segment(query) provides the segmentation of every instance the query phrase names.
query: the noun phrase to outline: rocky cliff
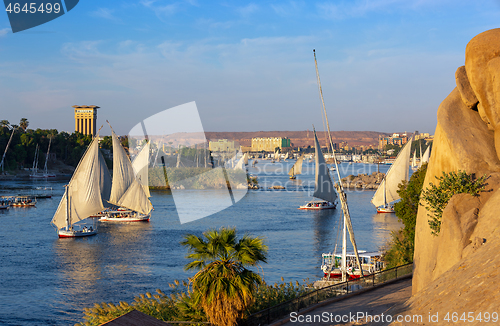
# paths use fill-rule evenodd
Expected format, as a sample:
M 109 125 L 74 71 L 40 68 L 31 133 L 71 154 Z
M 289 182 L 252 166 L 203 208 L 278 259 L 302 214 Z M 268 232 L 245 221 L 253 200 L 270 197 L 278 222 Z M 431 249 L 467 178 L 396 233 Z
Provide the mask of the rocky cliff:
M 424 190 L 431 183 L 437 183 L 435 178 L 446 172 L 462 170 L 480 176 L 485 174 L 490 176 L 486 190 L 478 197 L 473 197 L 467 194 L 454 195 L 443 212 L 441 230 L 438 236 L 432 236 L 428 221 L 428 212 L 421 206 L 418 212 L 416 230 L 413 285 L 412 290 L 414 295 L 408 303 L 408 309 L 405 314 L 416 313 L 425 314 L 424 321 L 430 324 L 426 319 L 428 312 L 442 314 L 438 324 L 448 324 L 442 319 L 447 312 L 458 312 L 460 317 L 463 312 L 475 312 L 474 316 L 489 309 L 490 313 L 496 309 L 499 296 L 498 273 L 498 263 L 500 259 L 500 241 L 497 234 L 500 229 L 500 167 L 500 29 L 495 29 L 480 34 L 471 40 L 466 48 L 466 59 L 465 66 L 458 69 L 455 75 L 457 86 L 440 105 L 437 113 L 438 121 L 435 133 L 433 149 L 424 184 Z M 466 322 L 471 324 L 480 323 L 475 320 Z

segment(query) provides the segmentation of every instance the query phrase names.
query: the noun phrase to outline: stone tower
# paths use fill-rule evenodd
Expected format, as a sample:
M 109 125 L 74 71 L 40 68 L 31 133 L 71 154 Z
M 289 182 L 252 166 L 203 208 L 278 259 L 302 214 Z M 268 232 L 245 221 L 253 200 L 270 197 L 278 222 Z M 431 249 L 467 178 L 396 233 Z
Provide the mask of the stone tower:
M 74 105 L 75 121 L 75 131 L 86 135 L 90 135 L 94 136 L 96 135 L 97 113 L 98 106 L 92 105 L 94 106 L 82 106 Z

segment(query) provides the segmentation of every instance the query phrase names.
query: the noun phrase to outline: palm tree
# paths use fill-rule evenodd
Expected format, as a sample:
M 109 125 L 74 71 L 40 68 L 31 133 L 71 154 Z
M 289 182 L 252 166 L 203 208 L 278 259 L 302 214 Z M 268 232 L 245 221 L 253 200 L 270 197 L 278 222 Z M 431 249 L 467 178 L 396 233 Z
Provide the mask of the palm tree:
M 190 279 L 191 285 L 190 294 L 196 304 L 200 304 L 211 323 L 220 326 L 231 326 L 236 324 L 244 315 L 245 310 L 253 303 L 253 294 L 258 285 L 263 283 L 261 276 L 245 267 L 256 266 L 260 262 L 266 262 L 267 247 L 262 238 L 245 235 L 238 241 L 235 228 L 227 228 L 223 227 L 218 230 L 212 229 L 203 233 L 204 239 L 192 234 L 185 235 L 181 244 L 189 249 L 189 254 L 185 257 L 194 260 L 185 266 L 185 270 L 200 270 Z
M 20 126 L 25 132 L 27 128 L 29 124 L 29 123 L 28 119 L 24 118 L 23 117 L 20 121 L 19 127 Z

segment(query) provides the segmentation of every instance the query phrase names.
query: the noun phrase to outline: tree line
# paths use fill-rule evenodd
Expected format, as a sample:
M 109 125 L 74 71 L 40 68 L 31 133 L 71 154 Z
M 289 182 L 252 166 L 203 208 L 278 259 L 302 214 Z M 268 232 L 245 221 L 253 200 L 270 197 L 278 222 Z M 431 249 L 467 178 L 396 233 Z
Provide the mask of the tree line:
M 32 166 L 35 155 L 36 146 L 39 145 L 39 159 L 38 166 L 43 167 L 50 140 L 51 138 L 50 152 L 55 154 L 57 160 L 71 166 L 76 167 L 81 157 L 92 140 L 92 136 L 88 135 L 84 135 L 78 132 L 70 134 L 66 132 L 59 132 L 55 129 L 28 129 L 29 121 L 23 117 L 18 125 L 12 124 L 7 120 L 0 120 L 0 155 L 3 155 L 8 142 L 12 135 L 12 139 L 5 157 L 4 162 L 5 170 L 14 170 L 26 168 Z

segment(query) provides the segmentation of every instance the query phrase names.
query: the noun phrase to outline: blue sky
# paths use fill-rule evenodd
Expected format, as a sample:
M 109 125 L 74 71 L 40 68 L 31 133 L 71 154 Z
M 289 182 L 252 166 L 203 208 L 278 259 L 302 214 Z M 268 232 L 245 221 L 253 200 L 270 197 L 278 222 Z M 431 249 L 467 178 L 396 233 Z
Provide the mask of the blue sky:
M 322 130 L 321 107 L 317 87 L 312 49 L 316 49 L 323 90 L 332 130 L 368 130 L 385 132 L 408 131 L 435 132 L 437 106 L 455 88 L 454 73 L 464 62 L 465 46 L 472 37 L 488 29 L 500 27 L 500 1 L 394 0 L 352 1 L 242 1 L 82 0 L 73 10 L 57 19 L 29 30 L 12 34 L 6 12 L 0 15 L 0 118 L 16 124 L 22 117 L 29 118 L 31 128 L 54 128 L 73 132 L 73 105 L 99 105 L 99 124 L 108 119 L 118 133 L 125 134 L 137 123 L 160 111 L 195 100 L 205 131 L 311 130 L 313 124 Z

